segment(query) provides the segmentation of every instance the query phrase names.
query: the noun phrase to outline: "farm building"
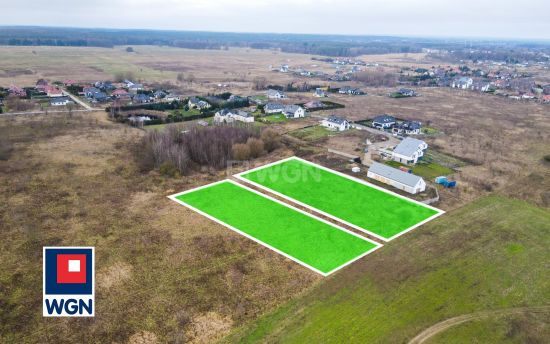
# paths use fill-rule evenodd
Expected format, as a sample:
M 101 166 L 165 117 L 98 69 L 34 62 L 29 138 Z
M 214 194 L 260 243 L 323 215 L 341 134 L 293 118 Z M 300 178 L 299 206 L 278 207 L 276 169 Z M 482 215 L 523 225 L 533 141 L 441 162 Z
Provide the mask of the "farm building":
M 327 128 L 332 130 L 343 131 L 350 129 L 350 125 L 349 121 L 342 117 L 340 117 L 332 115 L 328 117 L 328 118 L 321 121 L 321 125 Z
M 424 150 L 428 148 L 427 143 L 421 140 L 415 139 L 416 138 L 407 137 L 396 146 L 392 153 L 392 160 L 402 163 L 407 164 L 413 164 L 417 163 L 419 158 L 421 158 L 424 154 Z
M 382 115 L 376 116 L 372 121 L 372 126 L 376 128 L 385 129 L 386 129 L 390 128 L 396 124 L 396 120 L 393 116 L 389 116 L 389 115 L 384 114 Z
M 409 173 L 400 170 L 380 163 L 374 162 L 370 167 L 367 174 L 368 177 L 389 185 L 412 194 L 423 192 L 426 188 L 426 184 L 422 177 Z

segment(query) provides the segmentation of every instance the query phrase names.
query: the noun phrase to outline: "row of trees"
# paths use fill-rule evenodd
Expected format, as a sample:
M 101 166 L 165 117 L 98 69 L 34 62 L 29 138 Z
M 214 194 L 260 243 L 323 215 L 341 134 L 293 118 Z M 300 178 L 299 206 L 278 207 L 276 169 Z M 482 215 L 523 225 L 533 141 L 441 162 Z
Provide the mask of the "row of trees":
M 220 126 L 204 128 L 196 127 L 182 134 L 182 127 L 174 125 L 168 127 L 161 131 L 152 131 L 147 133 L 136 147 L 135 152 L 136 159 L 142 171 L 148 171 L 158 167 L 163 173 L 172 174 L 187 174 L 191 171 L 193 166 L 203 166 L 218 169 L 226 168 L 229 160 L 245 160 L 258 157 L 277 148 L 280 144 L 279 137 L 276 133 L 269 129 L 260 132 L 258 128 L 239 126 Z

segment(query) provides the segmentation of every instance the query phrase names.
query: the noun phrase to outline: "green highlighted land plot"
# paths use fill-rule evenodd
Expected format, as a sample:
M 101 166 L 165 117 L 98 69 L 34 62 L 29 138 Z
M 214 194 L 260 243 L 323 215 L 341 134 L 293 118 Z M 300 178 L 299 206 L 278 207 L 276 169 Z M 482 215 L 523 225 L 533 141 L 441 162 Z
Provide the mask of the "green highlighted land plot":
M 360 236 L 302 211 L 289 206 L 229 180 L 219 182 L 171 196 L 169 197 L 175 201 L 192 209 L 213 220 L 325 276 L 377 249 L 380 245 Z
M 356 228 L 367 232 L 383 240 L 390 240 L 440 215 L 442 211 L 388 191 L 363 181 L 342 174 L 298 158 L 294 157 L 238 174 L 236 177 L 271 192 Z

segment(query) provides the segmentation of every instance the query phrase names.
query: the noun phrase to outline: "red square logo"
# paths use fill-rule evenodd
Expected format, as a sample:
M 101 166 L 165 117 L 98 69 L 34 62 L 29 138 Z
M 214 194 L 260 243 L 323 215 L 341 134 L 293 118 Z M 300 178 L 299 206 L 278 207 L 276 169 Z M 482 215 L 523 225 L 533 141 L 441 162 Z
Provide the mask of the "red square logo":
M 57 254 L 57 283 L 64 283 L 77 284 L 86 283 L 86 254 Z

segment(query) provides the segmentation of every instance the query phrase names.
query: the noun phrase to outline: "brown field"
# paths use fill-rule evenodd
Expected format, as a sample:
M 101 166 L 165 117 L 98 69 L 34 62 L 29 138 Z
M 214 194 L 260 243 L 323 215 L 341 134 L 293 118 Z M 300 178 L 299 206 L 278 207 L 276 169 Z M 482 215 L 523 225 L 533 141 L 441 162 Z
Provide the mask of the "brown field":
M 144 131 L 109 121 L 105 112 L 62 116 L 0 117 L 0 224 L 0 265 L 0 342 L 91 342 L 98 341 L 122 343 L 189 342 L 211 342 L 283 304 L 323 285 L 319 276 L 282 257 L 167 199 L 169 194 L 225 178 L 226 171 L 211 171 L 175 178 L 164 176 L 155 171 L 142 174 L 133 158 L 133 147 Z M 366 119 L 384 112 L 405 119 L 416 119 L 438 130 L 439 134 L 425 137 L 431 148 L 466 162 L 453 176 L 460 182 L 457 190 L 440 190 L 442 201 L 436 206 L 449 211 L 490 193 L 520 198 L 550 210 L 550 166 L 542 162 L 543 155 L 550 154 L 550 108 L 536 103 L 512 101 L 493 96 L 443 89 L 420 89 L 421 97 L 394 100 L 386 96 L 390 89 L 365 88 L 368 96 L 333 95 L 327 99 L 344 104 L 346 108 L 315 115 L 339 114 L 353 120 Z M 258 76 L 266 77 L 269 83 L 285 84 L 291 81 L 316 81 L 268 71 L 269 66 L 283 64 L 330 72 L 330 67 L 305 55 L 242 49 L 211 51 L 139 46 L 132 55 L 123 49 L 30 47 L 0 47 L 0 85 L 32 85 L 41 76 L 51 81 L 67 79 L 90 81 L 113 78 L 116 73 L 131 71 L 139 81 L 172 83 L 186 94 L 220 92 L 217 83 L 230 83 L 229 91 L 245 95 L 252 93 L 252 80 Z M 95 319 L 44 319 L 41 315 L 41 247 L 54 245 L 87 245 L 96 247 L 97 278 Z M 251 163 L 261 164 L 294 154 L 335 164 L 341 161 L 327 155 L 326 148 L 355 152 L 369 135 L 365 132 L 352 131 L 309 143 L 286 134 L 283 147 Z M 364 57 L 370 62 L 380 62 L 389 66 L 430 64 L 420 54 Z M 316 124 L 319 119 L 308 118 L 271 126 L 282 134 Z M 288 103 L 312 100 L 309 93 L 291 93 Z M 179 72 L 197 77 L 193 83 L 178 83 L 176 77 Z

